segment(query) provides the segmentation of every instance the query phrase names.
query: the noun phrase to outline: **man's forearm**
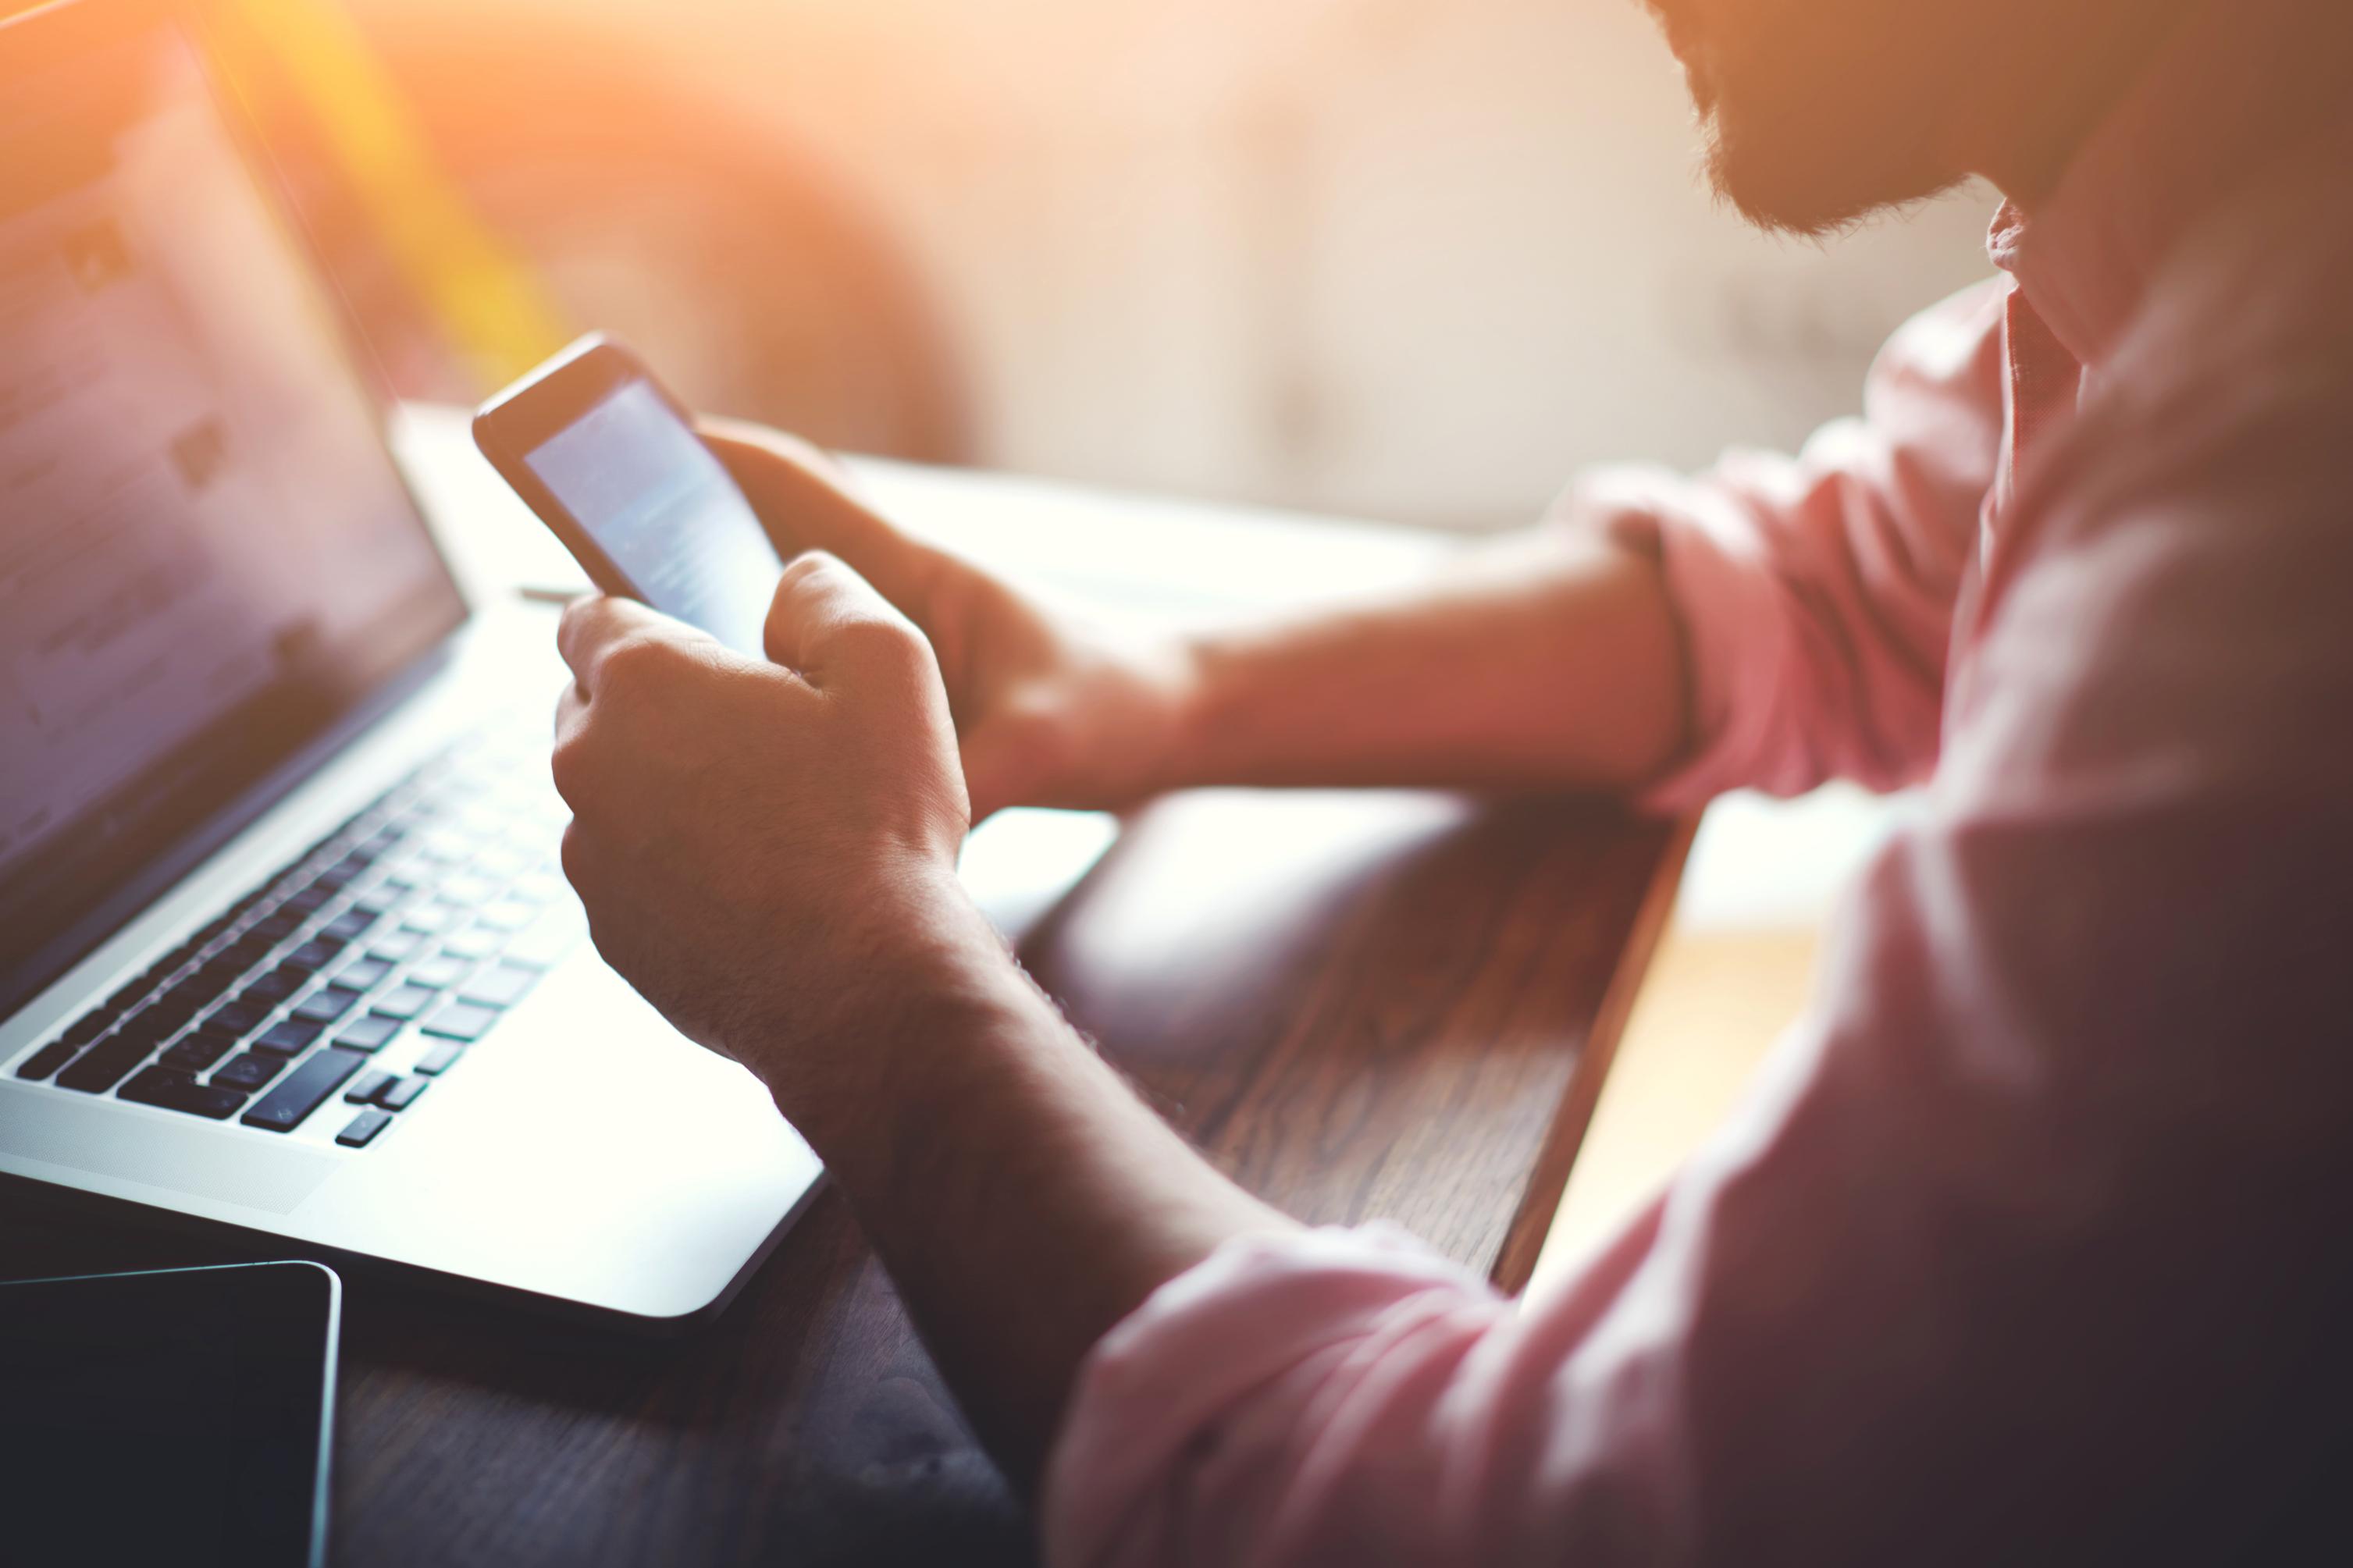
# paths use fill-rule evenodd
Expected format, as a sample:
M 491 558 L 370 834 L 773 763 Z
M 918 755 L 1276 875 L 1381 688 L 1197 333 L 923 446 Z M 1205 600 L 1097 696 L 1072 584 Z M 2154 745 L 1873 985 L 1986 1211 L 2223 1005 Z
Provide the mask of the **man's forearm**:
M 1681 753 L 1688 728 L 1682 637 L 1662 574 L 1653 561 L 1596 537 L 1549 530 L 1516 535 L 1467 553 L 1441 582 L 1406 596 L 1287 624 L 1205 635 L 1193 644 L 1194 688 L 1164 784 L 1171 787 L 1207 784 L 1629 788 L 1658 775 Z
M 1094 1342 L 1153 1291 L 1233 1236 L 1293 1226 L 1215 1173 L 1106 1066 L 1008 959 L 979 914 L 959 900 L 945 906 L 928 952 L 891 986 L 896 999 L 849 1069 L 818 1086 L 771 1076 L 780 1104 L 828 1163 L 976 1429 L 1019 1485 L 1031 1482 L 1057 1428 L 1079 1364 Z

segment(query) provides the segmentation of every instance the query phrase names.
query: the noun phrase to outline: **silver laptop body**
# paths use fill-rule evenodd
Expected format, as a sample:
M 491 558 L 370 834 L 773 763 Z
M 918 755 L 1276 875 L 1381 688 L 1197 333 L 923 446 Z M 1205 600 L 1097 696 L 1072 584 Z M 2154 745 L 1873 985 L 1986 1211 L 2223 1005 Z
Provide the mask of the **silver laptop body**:
M 36 1183 L 280 1239 L 270 1249 L 386 1264 L 659 1331 L 715 1313 L 811 1196 L 821 1168 L 751 1076 L 681 1038 L 596 957 L 555 859 L 564 816 L 546 781 L 547 718 L 560 680 L 544 614 L 518 606 L 470 615 L 384 444 L 385 409 L 350 358 L 333 307 L 181 25 L 150 5 L 81 0 L 0 26 L 0 1204 Z

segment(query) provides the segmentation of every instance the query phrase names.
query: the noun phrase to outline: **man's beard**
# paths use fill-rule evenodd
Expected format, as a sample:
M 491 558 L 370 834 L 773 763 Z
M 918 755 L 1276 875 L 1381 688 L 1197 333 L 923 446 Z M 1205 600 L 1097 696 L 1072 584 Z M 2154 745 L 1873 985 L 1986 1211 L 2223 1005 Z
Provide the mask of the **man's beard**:
M 1964 174 L 1939 153 L 1938 134 L 1957 99 L 1968 91 L 1977 28 L 1965 24 L 1980 8 L 1953 0 L 1645 0 L 1663 19 L 1684 58 L 1706 140 L 1708 176 L 1718 194 L 1756 225 L 1780 232 L 1820 237 L 1888 207 L 1926 198 L 1958 182 Z

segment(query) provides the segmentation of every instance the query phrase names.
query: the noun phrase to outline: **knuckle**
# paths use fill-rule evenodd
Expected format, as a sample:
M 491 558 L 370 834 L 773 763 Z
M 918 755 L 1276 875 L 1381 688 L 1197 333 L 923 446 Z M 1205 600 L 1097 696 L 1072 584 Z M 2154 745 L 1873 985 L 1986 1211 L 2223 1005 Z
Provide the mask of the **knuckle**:
M 587 834 L 576 820 L 565 826 L 560 847 L 560 861 L 567 881 L 586 899 L 583 884 L 590 852 Z
M 933 654 L 929 644 L 916 629 L 903 620 L 878 616 L 861 616 L 844 619 L 831 629 L 827 641 L 845 658 L 860 662 L 909 671 L 919 671 L 928 664 Z
M 564 607 L 559 621 L 559 636 L 567 638 L 577 637 L 587 630 L 596 600 L 592 596 L 574 598 Z
M 797 555 L 787 564 L 779 583 L 779 597 L 801 595 L 822 589 L 835 580 L 843 566 L 838 558 L 825 551 L 807 551 Z
M 765 445 L 774 455 L 789 465 L 805 472 L 829 479 L 839 471 L 839 464 L 825 450 L 804 437 L 789 432 L 778 430 L 767 432 Z
M 663 684 L 673 669 L 676 650 L 659 638 L 633 636 L 615 644 L 605 656 L 600 675 L 599 695 L 617 696 L 627 700 L 644 695 Z
M 588 764 L 585 737 L 577 731 L 557 742 L 550 752 L 551 775 L 558 795 L 576 810 L 588 786 Z
M 1072 726 L 1068 713 L 1058 706 L 1039 701 L 1024 701 L 1014 706 L 997 721 L 997 741 L 1002 749 L 1046 765 L 1059 767 L 1074 750 Z

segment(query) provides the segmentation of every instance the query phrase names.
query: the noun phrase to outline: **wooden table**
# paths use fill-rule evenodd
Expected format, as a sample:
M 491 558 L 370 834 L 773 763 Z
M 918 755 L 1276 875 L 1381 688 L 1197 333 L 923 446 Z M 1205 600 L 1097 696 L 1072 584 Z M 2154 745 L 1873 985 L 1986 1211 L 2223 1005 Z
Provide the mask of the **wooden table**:
M 1212 1159 L 1253 1190 L 1310 1221 L 1398 1220 L 1508 1288 L 1528 1277 L 1671 889 L 1683 835 L 1586 801 L 1211 792 L 1155 805 L 1023 943 L 1023 957 L 1071 1016 Z M 1029 1563 L 1036 1548 L 1024 1510 L 971 1437 L 842 1201 L 825 1194 L 716 1324 L 684 1342 L 657 1345 L 598 1335 L 374 1276 L 349 1277 L 336 1466 L 333 1561 L 349 1565 Z M 234 1255 L 224 1243 L 21 1210 L 0 1217 L 0 1269 L 16 1276 L 216 1260 Z

